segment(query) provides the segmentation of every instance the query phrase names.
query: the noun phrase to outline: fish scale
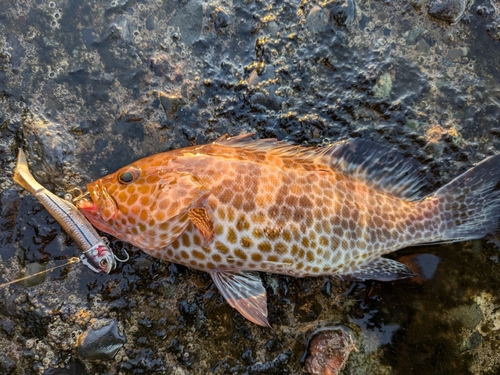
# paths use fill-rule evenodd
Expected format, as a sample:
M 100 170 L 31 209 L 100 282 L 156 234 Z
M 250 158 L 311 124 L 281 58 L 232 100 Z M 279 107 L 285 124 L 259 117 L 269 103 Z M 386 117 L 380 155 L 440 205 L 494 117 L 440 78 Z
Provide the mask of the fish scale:
M 422 243 L 449 242 L 477 238 L 498 232 L 500 193 L 497 185 L 500 179 L 500 155 L 492 156 L 426 198 L 419 195 L 423 182 L 417 163 L 392 149 L 359 139 L 342 142 L 323 148 L 307 148 L 271 140 L 253 141 L 246 135 L 230 139 L 222 138 L 211 144 L 166 152 L 142 159 L 88 185 L 91 200 L 80 200 L 78 207 L 92 223 L 100 229 L 139 247 L 152 256 L 210 273 L 214 282 L 228 303 L 253 322 L 264 326 L 268 325 L 265 288 L 253 271 L 271 272 L 299 277 L 324 275 L 345 276 L 358 279 L 394 280 L 415 275 L 405 265 L 381 256 L 401 248 Z
M 202 241 L 196 228 L 192 227 L 171 244 L 156 250 L 144 250 L 154 256 L 205 271 L 209 269 L 233 269 L 265 271 L 303 277 L 330 274 L 348 274 L 358 265 L 401 247 L 419 243 L 423 237 L 435 241 L 439 233 L 436 225 L 426 223 L 427 217 L 434 217 L 433 209 L 436 205 L 431 201 L 417 204 L 403 201 L 372 190 L 368 200 L 366 187 L 358 185 L 350 178 L 334 172 L 325 173 L 310 171 L 283 170 L 281 166 L 274 166 L 267 163 L 260 166 L 254 165 L 239 169 L 226 162 L 225 168 L 226 174 L 220 183 L 214 184 L 211 176 L 198 170 L 197 175 L 203 185 L 212 190 L 212 196 L 208 203 L 212 210 L 215 235 L 213 242 L 205 247 L 208 251 L 199 252 L 193 245 Z M 247 176 L 254 176 L 258 183 L 246 185 L 240 183 Z M 184 165 L 183 171 L 193 172 L 194 167 Z M 300 184 L 288 186 L 288 181 L 299 181 Z M 209 157 L 204 159 L 204 163 L 211 163 Z M 252 203 L 245 206 L 245 201 Z

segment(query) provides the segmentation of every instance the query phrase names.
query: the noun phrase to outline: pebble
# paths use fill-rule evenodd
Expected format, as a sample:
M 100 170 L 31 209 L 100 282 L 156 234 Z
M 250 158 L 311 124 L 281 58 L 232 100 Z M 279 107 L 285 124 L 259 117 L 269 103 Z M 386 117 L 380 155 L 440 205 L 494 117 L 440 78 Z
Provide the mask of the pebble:
M 317 333 L 312 333 L 313 337 L 309 343 L 309 354 L 306 359 L 305 364 L 306 369 L 310 374 L 319 375 L 334 375 L 339 374 L 346 364 L 352 350 L 357 350 L 352 339 L 351 335 L 341 328 L 334 328 L 332 329 L 316 331 Z
M 428 15 L 433 18 L 442 21 L 452 24 L 458 22 L 461 18 L 467 6 L 467 0 L 434 0 L 430 5 L 428 11 Z
M 125 335 L 120 333 L 118 329 L 118 325 L 116 320 L 112 320 L 109 324 L 97 329 L 90 327 L 77 338 L 77 350 L 79 355 L 84 358 L 90 360 L 108 360 L 113 359 L 116 354 L 126 341 Z
M 215 29 L 218 33 L 221 29 L 228 27 L 231 23 L 231 19 L 229 15 L 223 11 L 219 11 L 215 17 L 214 24 Z
M 318 6 L 314 6 L 310 11 L 306 18 L 306 23 L 311 32 L 317 34 L 322 32 L 326 30 L 329 22 L 328 17 L 325 12 L 322 8 Z

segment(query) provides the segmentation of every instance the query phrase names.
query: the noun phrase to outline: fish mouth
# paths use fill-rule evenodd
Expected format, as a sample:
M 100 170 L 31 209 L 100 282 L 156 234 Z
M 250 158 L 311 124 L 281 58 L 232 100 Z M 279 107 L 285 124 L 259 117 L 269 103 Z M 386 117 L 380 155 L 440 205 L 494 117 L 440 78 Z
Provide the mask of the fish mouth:
M 82 198 L 76 202 L 76 207 L 80 210 L 84 212 L 88 212 L 93 214 L 97 214 L 99 210 L 99 208 L 97 204 L 93 201 L 88 199 L 89 198 Z
M 87 198 L 83 198 L 75 202 L 77 208 L 87 219 L 91 224 L 102 230 L 105 228 L 106 224 L 102 219 L 100 214 L 100 210 L 98 204 L 91 200 Z
M 93 183 L 87 185 L 88 193 L 83 196 L 90 195 L 90 200 L 87 198 L 83 198 L 77 202 L 77 206 L 84 214 L 87 213 L 105 222 L 107 222 L 116 216 L 118 210 L 116 202 L 103 185 L 101 180 L 98 180 Z
M 102 184 L 100 180 L 87 185 L 88 193 L 82 195 L 82 198 L 75 203 L 76 206 L 90 222 L 94 226 L 100 230 L 116 237 L 118 237 L 118 233 L 111 220 L 115 218 L 118 212 L 118 208 L 115 200 L 109 194 L 106 189 Z

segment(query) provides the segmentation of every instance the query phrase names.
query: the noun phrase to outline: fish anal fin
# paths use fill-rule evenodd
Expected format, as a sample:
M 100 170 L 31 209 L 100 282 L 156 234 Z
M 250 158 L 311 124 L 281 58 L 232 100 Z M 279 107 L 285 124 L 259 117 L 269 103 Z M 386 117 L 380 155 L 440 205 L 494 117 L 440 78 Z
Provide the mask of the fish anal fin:
M 188 216 L 191 221 L 194 225 L 200 232 L 204 236 L 205 244 L 209 244 L 213 240 L 214 234 L 214 226 L 212 221 L 206 209 L 202 207 L 191 208 L 188 212 Z
M 229 305 L 235 309 L 247 319 L 256 324 L 265 327 L 270 327 L 267 317 L 267 296 L 266 291 L 258 274 L 251 272 L 239 272 L 218 271 L 209 273 L 218 289 Z
M 392 259 L 382 258 L 378 258 L 378 259 L 361 265 L 347 274 L 342 276 L 347 279 L 364 281 L 365 280 L 392 281 L 412 277 L 419 276 L 412 271 L 405 265 Z

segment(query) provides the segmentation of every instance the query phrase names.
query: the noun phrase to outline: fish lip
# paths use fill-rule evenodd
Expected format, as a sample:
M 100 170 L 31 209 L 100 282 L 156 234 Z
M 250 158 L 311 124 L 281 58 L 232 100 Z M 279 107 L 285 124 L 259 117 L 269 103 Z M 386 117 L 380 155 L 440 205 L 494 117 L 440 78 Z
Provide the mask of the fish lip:
M 99 211 L 98 205 L 92 200 L 91 200 L 85 198 L 81 199 L 76 202 L 76 206 L 79 210 L 84 211 L 89 211 L 95 213 Z
M 102 219 L 99 202 L 101 201 L 103 197 L 109 197 L 109 195 L 98 179 L 96 182 L 88 184 L 87 187 L 88 192 L 87 196 L 90 196 L 90 199 L 86 198 L 83 198 L 78 201 L 76 205 L 80 210 L 88 212 Z
M 87 186 L 91 198 L 98 208 L 99 214 L 100 219 L 106 222 L 115 217 L 118 211 L 118 207 L 115 199 L 111 196 L 106 188 L 103 184 L 103 180 L 100 179 L 92 183 Z

